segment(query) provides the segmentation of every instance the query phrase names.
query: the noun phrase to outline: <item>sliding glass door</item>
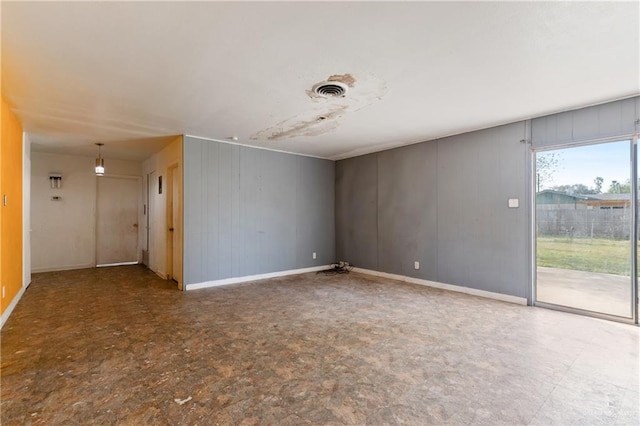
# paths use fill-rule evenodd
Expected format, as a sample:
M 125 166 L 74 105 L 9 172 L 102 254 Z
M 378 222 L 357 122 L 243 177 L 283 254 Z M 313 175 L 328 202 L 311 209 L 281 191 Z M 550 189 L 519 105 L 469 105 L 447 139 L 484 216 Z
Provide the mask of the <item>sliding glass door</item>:
M 535 304 L 583 311 L 628 319 L 633 318 L 634 306 L 634 275 L 632 270 L 635 239 L 634 234 L 636 197 L 632 193 L 632 144 L 630 140 L 536 152 L 536 194 L 535 198 L 536 264 Z

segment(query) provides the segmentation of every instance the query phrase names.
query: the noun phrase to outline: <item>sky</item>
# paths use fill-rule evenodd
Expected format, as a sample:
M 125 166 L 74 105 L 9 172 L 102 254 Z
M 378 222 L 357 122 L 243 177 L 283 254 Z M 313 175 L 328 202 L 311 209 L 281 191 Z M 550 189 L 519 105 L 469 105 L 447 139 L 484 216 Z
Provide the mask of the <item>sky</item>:
M 602 192 L 607 192 L 613 179 L 625 184 L 630 177 L 630 141 L 623 141 L 601 144 L 562 149 L 538 153 L 537 156 L 557 153 L 558 163 L 557 169 L 553 174 L 552 179 L 544 183 L 540 189 L 548 189 L 557 185 L 583 184 L 589 187 L 595 187 L 594 179 L 599 176 L 603 178 Z

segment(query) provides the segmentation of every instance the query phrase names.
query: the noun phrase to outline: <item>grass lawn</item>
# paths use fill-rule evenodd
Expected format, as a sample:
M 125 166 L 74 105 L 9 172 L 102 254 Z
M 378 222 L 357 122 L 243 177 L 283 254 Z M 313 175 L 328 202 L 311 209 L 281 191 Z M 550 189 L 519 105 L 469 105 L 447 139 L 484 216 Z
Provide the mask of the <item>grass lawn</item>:
M 615 274 L 628 276 L 630 271 L 630 245 L 629 241 L 620 240 L 600 239 L 556 237 L 537 237 L 537 262 L 538 266 Z

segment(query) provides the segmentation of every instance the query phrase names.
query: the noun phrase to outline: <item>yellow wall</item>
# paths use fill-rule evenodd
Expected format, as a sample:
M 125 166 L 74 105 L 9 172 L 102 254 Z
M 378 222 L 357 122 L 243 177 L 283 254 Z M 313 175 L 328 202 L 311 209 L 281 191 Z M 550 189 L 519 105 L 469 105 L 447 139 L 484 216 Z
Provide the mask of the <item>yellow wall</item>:
M 16 116 L 11 112 L 6 102 L 2 98 L 1 113 L 0 166 L 0 272 L 0 284 L 6 289 L 0 304 L 0 315 L 9 306 L 22 287 L 23 261 L 22 257 L 23 253 L 23 214 L 22 210 L 23 160 L 22 156 L 23 138 L 23 132 L 22 127 Z M 3 198 L 6 194 L 8 204 L 4 207 Z

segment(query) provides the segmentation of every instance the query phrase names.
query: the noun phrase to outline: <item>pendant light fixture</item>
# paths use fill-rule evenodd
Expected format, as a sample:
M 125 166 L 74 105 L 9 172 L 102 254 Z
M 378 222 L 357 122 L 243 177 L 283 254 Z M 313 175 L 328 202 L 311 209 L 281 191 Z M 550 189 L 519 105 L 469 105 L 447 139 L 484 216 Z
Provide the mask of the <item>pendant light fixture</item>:
M 104 165 L 104 160 L 101 156 L 101 146 L 105 145 L 102 143 L 96 143 L 99 149 L 98 158 L 96 158 L 95 168 L 95 172 L 97 176 L 101 176 L 104 175 L 105 170 Z

